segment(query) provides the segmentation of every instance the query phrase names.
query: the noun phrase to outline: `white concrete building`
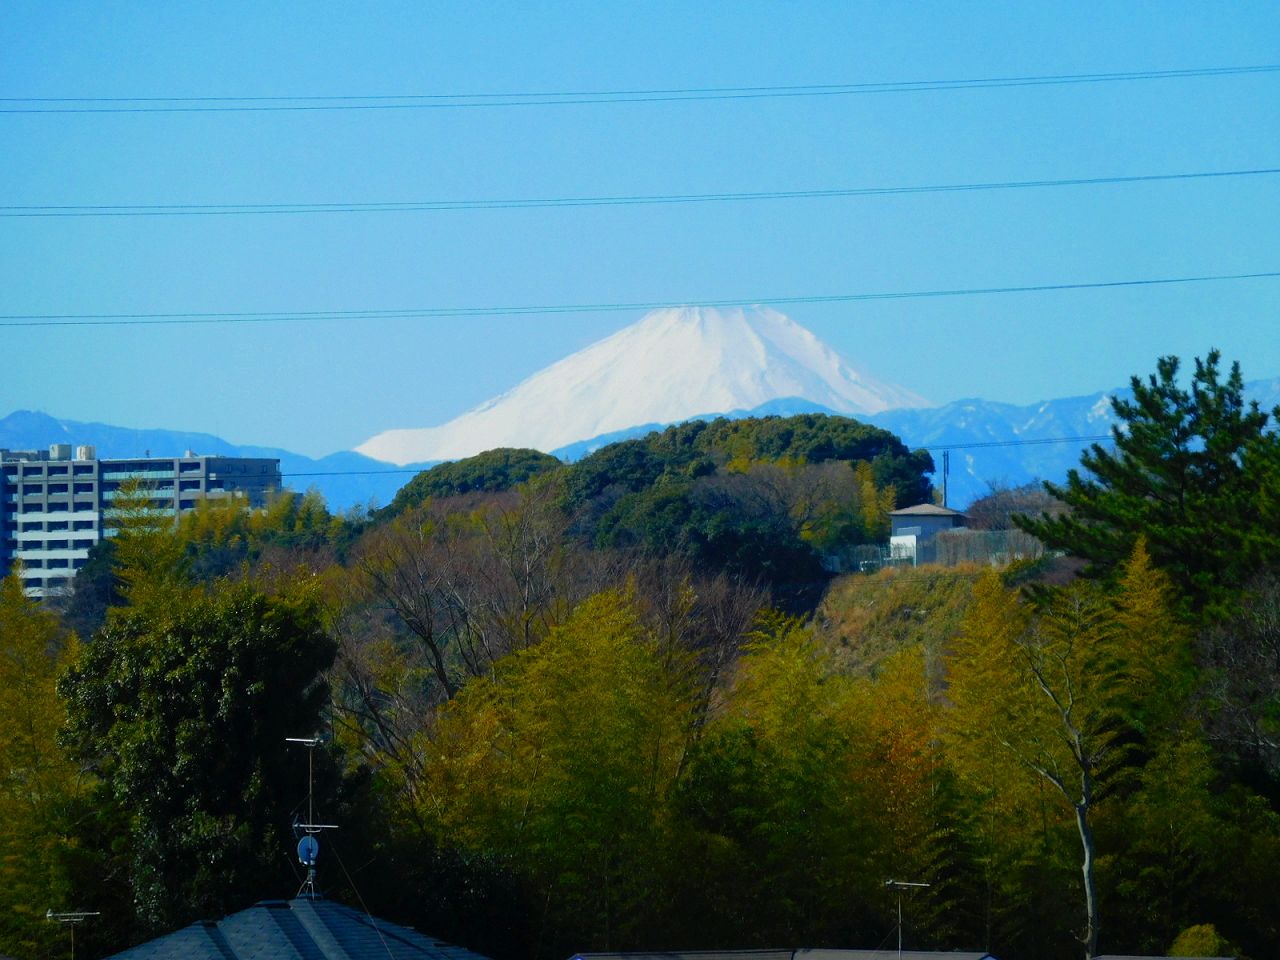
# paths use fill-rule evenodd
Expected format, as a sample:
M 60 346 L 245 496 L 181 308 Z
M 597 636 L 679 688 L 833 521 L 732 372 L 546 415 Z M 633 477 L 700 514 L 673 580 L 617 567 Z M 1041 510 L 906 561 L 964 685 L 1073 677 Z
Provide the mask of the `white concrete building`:
M 22 561 L 24 585 L 31 596 L 44 596 L 67 588 L 94 544 L 115 532 L 110 527 L 110 506 L 122 482 L 135 477 L 144 482 L 154 509 L 172 515 L 195 507 L 197 500 L 212 497 L 243 496 L 254 506 L 264 506 L 269 491 L 281 489 L 279 460 L 187 455 L 182 457 L 98 460 L 93 447 L 55 444 L 46 451 L 0 449 L 0 573 L 8 571 L 16 561 Z

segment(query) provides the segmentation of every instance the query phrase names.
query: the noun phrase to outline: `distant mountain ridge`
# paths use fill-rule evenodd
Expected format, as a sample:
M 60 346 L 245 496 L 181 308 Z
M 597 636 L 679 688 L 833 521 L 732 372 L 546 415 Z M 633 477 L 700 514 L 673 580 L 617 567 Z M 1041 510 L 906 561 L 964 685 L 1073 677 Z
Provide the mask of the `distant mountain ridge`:
M 1078 462 L 1086 442 L 1055 442 L 1063 438 L 1108 436 L 1115 419 L 1110 406 L 1112 397 L 1131 395 L 1127 388 L 1022 405 L 975 399 L 960 400 L 935 408 L 890 410 L 857 418 L 897 433 L 910 448 L 929 447 L 940 470 L 942 446 L 962 446 L 951 453 L 949 504 L 961 509 L 988 491 L 990 483 L 1017 485 L 1040 479 L 1061 481 Z M 382 506 L 391 502 L 396 491 L 419 470 L 432 466 L 434 462 L 411 464 L 401 469 L 351 451 L 314 459 L 279 448 L 236 445 L 209 434 L 162 430 L 144 430 L 59 419 L 40 412 L 18 411 L 0 419 L 0 447 L 15 449 L 46 449 L 51 443 L 94 444 L 101 457 L 171 456 L 193 449 L 200 454 L 279 457 L 286 486 L 301 491 L 314 484 L 335 511 L 375 501 Z M 831 409 L 802 398 L 784 397 L 747 409 L 681 418 L 686 420 L 793 414 L 806 412 L 835 413 Z M 653 422 L 580 440 L 549 451 L 564 460 L 576 460 L 607 444 L 642 435 L 670 424 Z M 1246 383 L 1245 396 L 1269 411 L 1280 404 L 1280 376 Z
M 952 451 L 949 484 L 949 503 L 963 507 L 987 492 L 991 483 L 1017 485 L 1036 480 L 1064 481 L 1068 470 L 1079 465 L 1079 456 L 1089 445 L 1085 442 L 1053 442 L 1062 438 L 1108 436 L 1117 421 L 1110 404 L 1113 398 L 1132 398 L 1132 391 L 1126 387 L 1082 396 L 1055 399 L 1029 405 L 1016 405 L 976 399 L 959 400 L 934 409 L 889 411 L 869 418 L 870 422 L 899 434 L 909 446 L 933 448 L 969 444 L 1003 444 L 999 446 L 972 446 Z M 1269 412 L 1280 403 L 1280 377 L 1251 381 L 1245 385 L 1245 397 Z M 941 456 L 935 452 L 934 460 L 941 469 Z
M 18 410 L 0 419 L 0 449 L 47 449 L 53 443 L 87 444 L 95 446 L 97 455 L 102 458 L 167 457 L 183 455 L 188 449 L 200 455 L 279 458 L 285 487 L 302 491 L 314 485 L 323 495 L 332 510 L 340 511 L 374 501 L 379 505 L 388 505 L 398 489 L 418 471 L 433 464 L 411 464 L 393 474 L 394 467 L 353 452 L 339 452 L 317 459 L 278 448 L 234 444 L 212 434 L 155 429 L 137 429 L 98 423 L 59 419 L 42 412 Z
M 906 388 L 878 380 L 845 360 L 808 330 L 776 310 L 763 307 L 724 309 L 676 307 L 652 311 L 635 323 L 535 373 L 512 389 L 442 425 L 384 431 L 356 448 L 365 455 L 394 463 L 460 458 L 498 447 L 528 447 L 548 452 L 590 438 L 633 429 L 636 424 L 671 424 L 714 412 L 751 409 L 792 396 L 839 413 L 858 416 L 895 408 L 925 406 L 927 402 Z

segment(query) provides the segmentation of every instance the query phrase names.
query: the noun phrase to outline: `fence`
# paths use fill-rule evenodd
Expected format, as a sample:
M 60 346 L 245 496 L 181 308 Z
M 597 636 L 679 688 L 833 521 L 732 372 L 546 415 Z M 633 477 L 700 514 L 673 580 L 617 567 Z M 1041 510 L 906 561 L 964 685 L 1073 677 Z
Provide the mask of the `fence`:
M 1021 530 L 976 530 L 958 528 L 939 533 L 934 537 L 911 548 L 891 548 L 889 544 L 860 545 L 827 557 L 824 565 L 832 572 L 871 572 L 889 566 L 914 566 L 924 564 L 951 566 L 969 564 L 1004 566 L 1016 560 L 1037 559 L 1044 555 L 1045 549 L 1040 541 Z

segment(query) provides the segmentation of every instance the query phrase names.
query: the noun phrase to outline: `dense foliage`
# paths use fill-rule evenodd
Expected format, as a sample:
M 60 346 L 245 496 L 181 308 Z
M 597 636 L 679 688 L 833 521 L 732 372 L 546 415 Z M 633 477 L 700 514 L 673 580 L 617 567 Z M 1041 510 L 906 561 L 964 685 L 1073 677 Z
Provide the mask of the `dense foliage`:
M 537 476 L 562 466 L 561 462 L 553 456 L 529 449 L 500 448 L 456 461 L 439 464 L 418 474 L 399 490 L 390 504 L 378 513 L 382 518 L 388 519 L 424 503 L 431 498 L 452 497 L 470 493 L 499 493 L 528 482 Z
M 1070 506 L 1070 512 L 1059 516 L 1021 517 L 1019 525 L 1046 543 L 1091 561 L 1093 573 L 1108 574 L 1127 556 L 1138 536 L 1146 537 L 1152 556 L 1173 578 L 1183 599 L 1197 611 L 1229 604 L 1252 574 L 1280 561 L 1280 434 L 1269 428 L 1269 414 L 1243 399 L 1243 379 L 1237 362 L 1224 379 L 1219 371 L 1220 355 L 1215 351 L 1196 363 L 1189 390 L 1178 384 L 1179 361 L 1175 356 L 1160 359 L 1157 371 L 1146 379 L 1132 378 L 1133 399 L 1116 398 L 1112 406 L 1121 423 L 1113 429 L 1114 452 L 1095 443 L 1080 459 L 1086 473 L 1071 470 L 1065 488 L 1046 483 L 1047 491 Z
M 680 555 L 698 567 L 768 586 L 777 604 L 799 612 L 815 606 L 832 570 L 851 566 L 849 553 L 856 545 L 885 539 L 893 508 L 928 501 L 932 490 L 927 477 L 933 466 L 927 451 L 909 451 L 894 434 L 847 418 L 805 413 L 797 416 L 734 420 L 692 421 L 604 447 L 572 465 L 533 451 L 502 449 L 431 468 L 415 477 L 376 519 L 384 523 L 429 506 L 431 500 L 500 493 L 527 481 L 556 489 L 559 507 L 572 522 L 573 536 L 597 549 Z
M 37 955 L 54 947 L 56 933 L 44 919 L 45 910 L 55 906 L 63 908 L 76 893 L 65 868 L 73 850 L 68 828 L 82 787 L 77 766 L 60 750 L 56 739 L 65 719 L 65 709 L 53 690 L 58 670 L 77 652 L 56 617 L 25 597 L 17 574 L 0 581 L 0 950 Z
M 124 495 L 113 518 L 119 531 L 61 615 L 24 597 L 13 575 L 0 591 L 0 793 L 0 951 L 23 959 L 61 955 L 60 932 L 41 918 L 49 907 L 102 910 L 80 933 L 89 954 L 114 950 L 176 925 L 296 891 L 290 825 L 306 794 L 305 760 L 283 738 L 331 731 L 317 758 L 317 801 L 343 828 L 325 841 L 320 883 L 331 894 L 503 960 L 556 960 L 580 951 L 817 946 L 873 948 L 896 938 L 897 904 L 888 877 L 930 883 L 902 896 L 903 943 L 916 948 L 987 949 L 1007 960 L 1121 953 L 1236 952 L 1253 960 L 1280 954 L 1274 892 L 1280 885 L 1280 606 L 1268 443 L 1255 412 L 1236 409 L 1211 355 L 1184 396 L 1167 360 L 1134 402 L 1114 453 L 1091 450 L 1057 504 L 1023 491 L 992 491 L 986 526 L 1024 508 L 1051 507 L 1034 529 L 1077 542 L 1099 577 L 1074 578 L 1070 563 L 898 568 L 840 576 L 859 544 L 883 542 L 892 507 L 927 495 L 926 460 L 884 433 L 836 417 L 693 423 L 603 449 L 571 467 L 508 451 L 436 473 L 380 518 L 332 517 L 315 494 L 282 497 L 262 512 L 211 502 L 171 527 Z M 1214 517 L 1170 511 L 1172 482 Z M 1199 523 L 1211 549 L 1191 560 L 1178 551 Z M 1214 551 L 1232 543 L 1249 552 L 1250 570 Z M 1242 471 L 1260 496 L 1236 512 Z
M 217 915 L 244 903 L 244 891 L 262 888 L 281 878 L 279 850 L 289 849 L 288 822 L 302 782 L 298 758 L 290 759 L 284 738 L 317 731 L 329 693 L 321 678 L 333 660 L 334 644 L 321 630 L 309 602 L 267 597 L 245 583 L 185 597 L 172 611 L 123 610 L 96 633 L 61 684 L 69 712 L 69 733 L 79 758 L 93 766 L 110 801 L 131 812 L 130 883 L 139 920 L 156 933 L 202 916 Z

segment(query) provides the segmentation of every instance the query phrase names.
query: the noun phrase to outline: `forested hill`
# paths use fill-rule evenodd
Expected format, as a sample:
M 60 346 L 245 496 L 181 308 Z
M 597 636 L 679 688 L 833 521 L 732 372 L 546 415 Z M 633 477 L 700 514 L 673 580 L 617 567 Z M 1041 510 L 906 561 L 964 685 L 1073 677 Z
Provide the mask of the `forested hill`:
M 737 419 L 694 420 L 609 444 L 572 464 L 564 465 L 554 457 L 532 450 L 503 448 L 425 469 L 404 486 L 381 516 L 387 519 L 431 497 L 452 496 L 470 492 L 498 492 L 559 468 L 575 503 L 580 504 L 613 487 L 638 492 L 657 485 L 683 482 L 727 469 L 740 471 L 759 463 L 814 465 L 836 461 L 868 463 L 879 486 L 893 485 L 898 503 L 911 504 L 927 501 L 933 491 L 927 475 L 934 467 L 927 451 L 912 451 L 891 432 L 839 415 L 808 414 Z
M 927 451 L 912 452 L 890 432 L 839 416 L 804 414 L 795 416 L 693 421 L 607 446 L 570 465 L 531 450 L 497 450 L 429 469 L 415 477 L 377 519 L 383 523 L 434 498 L 493 494 L 533 479 L 555 486 L 557 500 L 578 539 L 598 548 L 677 554 L 708 569 L 744 576 L 773 587 L 777 601 L 787 606 L 811 607 L 831 570 L 846 566 L 852 550 L 863 544 L 882 540 L 888 535 L 888 513 L 896 506 L 926 502 L 933 492 L 927 476 L 933 466 Z

